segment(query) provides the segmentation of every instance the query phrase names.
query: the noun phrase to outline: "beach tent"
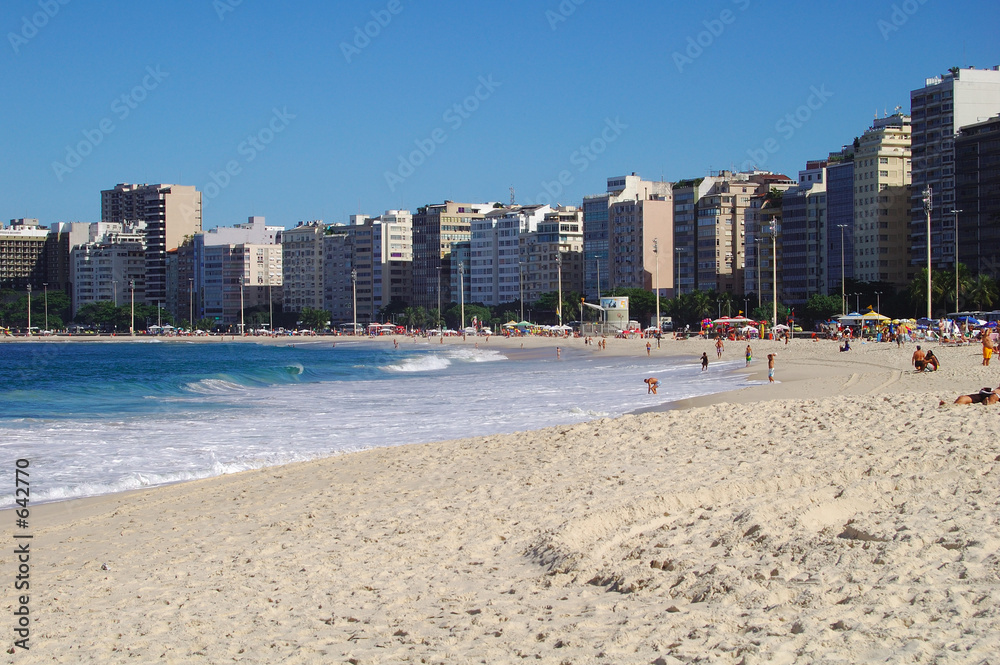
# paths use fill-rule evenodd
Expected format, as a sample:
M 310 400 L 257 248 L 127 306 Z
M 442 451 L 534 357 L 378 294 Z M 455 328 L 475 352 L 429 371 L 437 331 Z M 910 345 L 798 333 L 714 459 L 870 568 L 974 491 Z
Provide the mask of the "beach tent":
M 790 330 L 789 326 L 788 326 L 784 324 L 778 324 L 772 327 L 774 332 L 782 332 Z
M 860 317 L 863 322 L 877 322 L 890 321 L 890 318 L 873 311 L 871 311 Z

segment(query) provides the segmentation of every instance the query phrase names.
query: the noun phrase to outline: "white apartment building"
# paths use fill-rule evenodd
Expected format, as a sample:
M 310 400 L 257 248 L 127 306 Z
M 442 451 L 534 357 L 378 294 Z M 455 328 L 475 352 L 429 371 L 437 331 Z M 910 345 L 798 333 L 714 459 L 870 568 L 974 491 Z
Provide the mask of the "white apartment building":
M 910 117 L 898 112 L 887 117 L 876 119 L 872 127 L 861 136 L 854 160 L 854 279 L 865 282 L 888 282 L 897 287 L 904 287 L 911 281 L 910 274 L 907 237 L 909 233 L 911 168 L 910 149 Z
M 71 249 L 72 278 L 73 282 L 72 309 L 74 315 L 85 305 L 100 301 L 111 301 L 117 306 L 130 303 L 134 291 L 135 302 L 145 303 L 145 245 L 147 230 L 144 222 L 125 224 L 106 224 L 98 227 L 105 232 L 91 241 Z M 154 302 L 154 306 L 162 303 Z
M 557 292 L 561 287 L 564 297 L 571 292 L 582 293 L 584 285 L 584 233 L 583 210 L 572 206 L 561 206 L 556 210 L 548 211 L 536 230 L 520 234 L 519 243 L 523 274 L 524 301 L 530 303 L 537 301 L 543 294 Z M 576 312 L 562 312 L 564 322 L 576 318 Z
M 470 282 L 469 295 L 471 301 L 489 306 L 516 301 L 520 296 L 520 235 L 537 230 L 539 224 L 552 209 L 549 205 L 515 206 L 491 210 L 483 219 L 473 219 L 471 229 L 469 278 Z

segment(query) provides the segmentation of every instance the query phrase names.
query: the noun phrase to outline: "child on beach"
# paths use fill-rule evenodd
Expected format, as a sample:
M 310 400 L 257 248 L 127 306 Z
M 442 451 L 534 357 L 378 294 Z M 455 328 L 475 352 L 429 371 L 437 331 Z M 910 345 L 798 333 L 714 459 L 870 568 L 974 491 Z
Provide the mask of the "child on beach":
M 746 362 L 746 367 L 749 367 L 751 363 L 752 357 L 752 350 L 750 345 L 748 344 L 746 348 L 746 356 L 745 354 Z
M 706 371 L 708 367 L 708 359 L 707 352 L 703 352 L 702 356 L 701 357 L 702 371 Z
M 768 363 L 768 373 L 769 383 L 774 383 L 774 378 L 775 354 L 772 353 L 767 355 Z

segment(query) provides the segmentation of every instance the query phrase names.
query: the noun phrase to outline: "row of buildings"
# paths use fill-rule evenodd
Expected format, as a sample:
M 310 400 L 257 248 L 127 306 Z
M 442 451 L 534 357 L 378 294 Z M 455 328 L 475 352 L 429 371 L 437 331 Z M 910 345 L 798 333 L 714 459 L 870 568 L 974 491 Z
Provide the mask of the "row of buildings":
M 795 178 L 752 168 L 742 172 L 723 171 L 673 183 L 644 180 L 636 173 L 608 178 L 604 192 L 588 196 L 576 205 L 530 205 L 444 202 L 410 211 L 390 210 L 378 216 L 355 215 L 345 223 L 301 222 L 292 229 L 267 225 L 262 217 L 251 217 L 246 224 L 202 230 L 201 195 L 193 186 L 121 184 L 101 192 L 101 222 L 57 223 L 43 229 L 35 220 L 21 219 L 0 230 L 0 288 L 57 288 L 72 294 L 74 311 L 91 302 L 131 298 L 170 309 L 178 318 L 209 318 L 228 325 L 239 321 L 242 309 L 265 305 L 297 312 L 308 307 L 330 311 L 334 322 L 374 320 L 393 301 L 431 309 L 461 300 L 491 305 L 519 301 L 531 302 L 552 291 L 581 292 L 591 299 L 613 288 L 656 289 L 665 297 L 707 289 L 735 295 L 776 293 L 788 306 L 804 303 L 813 293 L 840 294 L 847 279 L 905 287 L 927 263 L 928 241 L 934 269 L 950 269 L 959 261 L 975 272 L 1000 277 L 1000 70 L 954 69 L 911 92 L 910 109 L 880 116 L 851 143 L 806 164 Z

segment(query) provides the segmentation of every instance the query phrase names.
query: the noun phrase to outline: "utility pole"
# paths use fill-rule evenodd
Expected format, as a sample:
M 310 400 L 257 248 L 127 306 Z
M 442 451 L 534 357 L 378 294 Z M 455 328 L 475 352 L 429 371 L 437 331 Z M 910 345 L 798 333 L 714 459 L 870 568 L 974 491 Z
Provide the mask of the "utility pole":
M 131 302 L 130 334 L 132 337 L 135 334 L 134 329 L 134 279 L 130 279 L 129 283 Z
M 557 247 L 557 251 L 556 262 L 557 266 L 558 290 L 557 313 L 558 317 L 558 325 L 563 326 L 562 305 L 561 276 L 562 256 L 561 247 Z
M 847 225 L 837 224 L 841 231 L 841 279 L 842 301 L 842 314 L 847 315 L 847 310 L 845 288 L 845 244 L 844 230 Z
M 45 315 L 45 330 L 49 330 L 48 318 L 47 301 L 47 282 L 43 283 L 44 293 Z
M 656 324 L 658 333 L 662 331 L 661 325 L 660 304 L 660 297 L 658 283 L 659 262 L 658 253 L 658 238 L 653 238 L 653 252 L 655 257 L 654 290 L 656 305 Z
M 931 221 L 932 199 L 933 194 L 932 189 L 929 185 L 924 191 L 923 201 L 926 218 L 926 251 L 927 273 L 927 318 L 932 319 L 932 276 L 931 272 L 932 266 L 931 235 Z
M 465 329 L 464 300 L 464 261 L 460 261 L 458 266 L 459 270 L 460 284 L 460 305 L 461 327 L 460 332 L 464 333 Z
M 958 215 L 964 211 L 959 209 L 957 210 L 954 209 L 950 211 L 955 215 L 955 220 L 954 231 L 955 235 L 954 242 L 955 243 L 954 250 L 955 289 L 955 308 L 956 314 L 959 310 L 959 234 Z
M 351 275 L 353 299 L 353 322 L 352 335 L 357 335 L 357 317 L 356 294 L 356 288 L 357 272 L 356 268 L 352 268 Z
M 31 337 L 31 298 L 32 288 L 31 284 L 27 284 L 27 336 Z

